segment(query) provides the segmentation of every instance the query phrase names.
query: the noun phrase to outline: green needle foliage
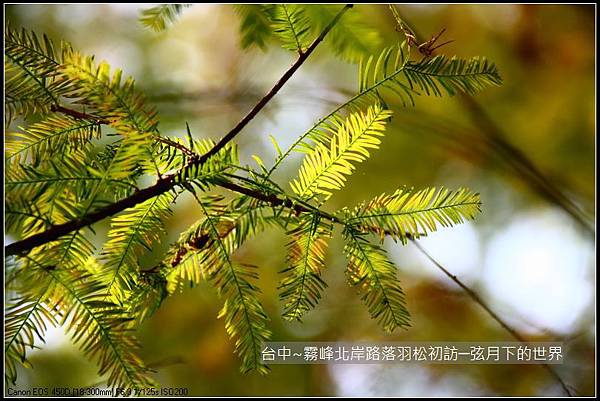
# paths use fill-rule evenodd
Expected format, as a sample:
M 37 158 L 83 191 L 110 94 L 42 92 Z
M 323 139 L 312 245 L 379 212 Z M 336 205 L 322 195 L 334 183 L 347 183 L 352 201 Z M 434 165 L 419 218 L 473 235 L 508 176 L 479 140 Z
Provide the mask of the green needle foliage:
M 142 11 L 139 20 L 144 26 L 157 32 L 165 31 L 170 24 L 174 23 L 182 12 L 184 7 L 188 7 L 190 5 L 180 4 L 167 4 L 146 9 Z
M 306 214 L 295 228 L 286 233 L 291 238 L 287 246 L 288 255 L 287 259 L 288 267 L 280 272 L 284 275 L 280 285 L 281 291 L 280 296 L 284 305 L 283 317 L 288 320 L 300 320 L 306 312 L 315 307 L 327 285 L 321 278 L 321 273 L 325 266 L 325 254 L 327 247 L 327 239 L 331 237 L 332 225 L 326 221 L 322 221 L 318 214 Z
M 272 23 L 266 5 L 241 4 L 243 5 L 233 5 L 235 11 L 241 18 L 240 32 L 241 36 L 241 46 L 245 49 L 255 46 L 261 49 L 266 49 L 267 45 L 273 34 Z
M 344 60 L 359 63 L 358 92 L 319 120 L 283 151 L 272 137 L 278 155 L 270 167 L 254 155 L 259 169 L 240 164 L 233 131 L 220 140 L 195 138 L 188 125 L 178 136 L 162 136 L 157 112 L 137 89 L 133 79 L 123 77 L 121 71 L 72 49 L 67 42 L 58 47 L 47 36 L 5 25 L 6 122 L 9 130 L 5 140 L 6 229 L 26 250 L 7 253 L 5 278 L 9 297 L 5 313 L 5 381 L 15 384 L 19 366 L 31 367 L 26 352 L 43 341 L 47 326 L 63 325 L 84 354 L 96 361 L 109 386 L 141 387 L 153 382 L 140 356 L 135 330 L 161 306 L 163 300 L 205 280 L 211 283 L 224 303 L 219 315 L 241 361 L 241 371 L 268 372 L 260 354 L 271 334 L 257 281 L 260 268 L 238 261 L 237 250 L 268 227 L 278 227 L 287 238 L 287 255 L 278 286 L 283 320 L 299 321 L 323 298 L 327 285 L 322 278 L 325 267 L 341 273 L 341 267 L 328 264 L 327 245 L 336 227 L 342 230 L 348 262 L 345 272 L 348 284 L 355 288 L 371 315 L 387 332 L 411 326 L 407 303 L 396 269 L 381 244 L 386 235 L 404 244 L 438 229 L 475 218 L 480 211 L 480 195 L 467 189 L 402 189 L 329 214 L 321 208 L 335 191 L 342 190 L 349 175 L 380 146 L 392 114 L 385 99 L 397 98 L 409 106 L 417 95 L 472 94 L 502 82 L 494 64 L 482 58 L 467 60 L 440 56 L 415 59 L 406 43 L 381 49 L 381 35 L 364 22 L 360 12 L 346 5 L 239 5 L 234 8 L 240 18 L 241 46 L 265 48 L 275 41 L 297 54 L 299 65 L 311 54 L 306 49 L 322 42 Z M 142 267 L 140 260 L 164 240 L 173 205 L 185 193 L 193 195 L 203 216 L 181 234 L 153 267 Z M 164 30 L 182 10 L 183 5 L 162 5 L 142 12 L 141 23 L 155 30 Z M 295 151 L 304 154 L 303 162 L 288 191 L 270 177 Z M 104 236 L 95 234 L 92 223 L 111 218 L 109 232 Z M 13 129 L 11 122 L 19 116 L 22 125 Z M 229 191 L 227 196 L 213 194 L 216 188 Z M 32 238 L 44 238 L 33 245 Z M 102 135 L 105 127 L 112 135 Z
M 383 237 L 388 235 L 395 239 L 399 239 L 405 244 L 409 238 L 418 238 L 422 235 L 436 230 L 438 225 L 445 226 L 450 226 L 461 223 L 466 220 L 475 218 L 480 211 L 481 202 L 478 194 L 472 192 L 467 189 L 460 189 L 456 191 L 450 191 L 444 188 L 432 188 L 416 191 L 407 188 L 397 190 L 391 195 L 382 194 L 369 201 L 358 206 L 352 211 L 346 211 L 346 221 L 350 224 L 361 227 L 361 231 L 372 231 Z
M 270 15 L 272 22 L 272 28 L 274 33 L 280 40 L 285 49 L 302 52 L 310 45 L 311 39 L 311 35 L 310 22 L 304 11 L 304 7 L 300 5 L 288 4 L 283 4 L 279 5 L 273 5 L 270 9 Z
M 64 79 L 58 72 L 57 67 L 60 66 L 65 56 L 71 52 L 70 45 L 63 43 L 58 51 L 53 42 L 44 34 L 40 40 L 38 35 L 25 29 L 16 30 L 8 22 L 5 26 L 5 121 L 7 126 L 17 115 L 28 118 L 36 114 L 48 113 L 51 107 L 57 105 L 60 97 L 70 94 L 72 87 L 72 82 Z
M 344 6 L 339 4 L 313 4 L 309 6 L 301 4 L 287 4 L 285 5 L 234 5 L 235 10 L 240 17 L 240 30 L 242 47 L 246 48 L 254 46 L 264 50 L 272 37 L 278 39 L 284 49 L 295 51 L 303 51 L 331 21 Z M 362 57 L 367 56 L 380 47 L 381 39 L 379 32 L 367 24 L 360 13 L 355 12 L 345 16 L 334 26 L 329 34 L 329 48 L 342 59 L 349 62 L 357 62 Z
M 76 119 L 66 116 L 58 117 L 50 115 L 47 119 L 21 128 L 22 132 L 9 133 L 10 139 L 5 142 L 6 161 L 17 165 L 21 162 L 29 160 L 31 165 L 37 167 L 43 160 L 47 160 L 48 155 L 58 155 L 76 151 L 95 138 L 100 139 L 100 125 L 94 120 Z
M 339 124 L 328 143 L 318 142 L 314 148 L 305 158 L 299 173 L 299 178 L 291 183 L 293 191 L 301 198 L 310 199 L 317 194 L 322 194 L 327 200 L 332 194 L 331 190 L 340 190 L 345 184 L 346 176 L 351 175 L 355 167 L 353 163 L 362 162 L 370 156 L 368 149 L 377 149 L 381 141 L 378 137 L 382 136 L 385 129 L 385 121 L 389 119 L 392 113 L 388 110 L 383 110 L 378 104 L 368 108 L 366 114 L 361 112 L 353 113 L 343 124 Z
M 152 251 L 152 245 L 160 240 L 164 231 L 163 223 L 171 214 L 170 204 L 174 201 L 176 196 L 171 193 L 167 193 L 142 203 L 113 218 L 111 222 L 111 228 L 107 235 L 109 239 L 106 243 L 103 250 L 103 259 L 107 275 L 106 280 L 109 293 L 119 301 L 126 299 L 130 291 L 135 285 L 140 268 L 138 263 L 139 257 L 148 251 Z

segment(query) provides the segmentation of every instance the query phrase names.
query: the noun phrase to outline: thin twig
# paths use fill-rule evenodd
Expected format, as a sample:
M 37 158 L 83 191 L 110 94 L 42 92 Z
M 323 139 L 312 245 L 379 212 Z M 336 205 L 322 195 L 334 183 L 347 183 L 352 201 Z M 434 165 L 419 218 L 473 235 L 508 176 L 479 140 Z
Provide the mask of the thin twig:
M 516 339 L 520 342 L 525 343 L 529 342 L 518 332 L 495 313 L 486 302 L 482 300 L 478 294 L 466 285 L 455 275 L 451 273 L 425 250 L 418 242 L 413 239 L 410 239 L 416 248 L 441 271 L 456 284 L 476 303 L 485 310 L 486 313 L 490 316 L 501 326 Z M 541 364 L 561 386 L 562 388 L 568 396 L 572 397 L 573 395 L 570 389 L 554 369 L 549 364 Z
M 108 125 L 109 121 L 101 118 L 97 116 L 82 112 L 72 109 L 56 104 L 51 106 L 50 109 L 53 112 L 59 112 L 63 114 L 68 115 L 76 119 L 90 120 L 95 122 L 99 124 Z
M 273 87 L 255 106 L 233 129 L 227 134 L 209 151 L 200 158 L 199 163 L 201 164 L 220 150 L 238 134 L 258 113 L 281 88 L 304 62 L 314 51 L 333 27 L 346 11 L 353 7 L 353 4 L 348 4 L 341 10 L 314 41 L 306 51 L 300 54 L 297 60 L 292 66 L 280 79 Z
M 76 119 L 90 120 L 103 125 L 110 125 L 110 121 L 91 114 L 86 113 L 75 110 L 58 105 L 52 105 L 50 110 L 54 112 L 59 112 L 63 114 L 68 115 Z M 153 138 L 158 141 L 173 147 L 181 151 L 185 154 L 189 156 L 194 156 L 196 154 L 184 146 L 168 138 L 162 137 L 158 135 L 154 135 Z
M 313 42 L 307 50 L 303 52 L 273 87 L 239 123 L 212 148 L 199 158 L 192 160 L 179 171 L 161 178 L 153 185 L 137 192 L 128 197 L 106 206 L 94 212 L 89 213 L 81 217 L 53 227 L 43 232 L 28 237 L 24 239 L 5 246 L 5 256 L 21 254 L 41 245 L 55 240 L 64 235 L 102 220 L 154 197 L 161 195 L 176 187 L 177 183 L 175 179 L 180 173 L 185 172 L 202 165 L 210 158 L 226 146 L 264 107 L 275 95 L 314 51 L 333 27 L 346 11 L 354 6 L 349 4 L 344 6 Z
M 193 158 L 198 156 L 197 154 L 185 146 L 179 143 L 169 139 L 165 137 L 157 136 L 154 138 L 159 142 L 161 142 L 167 145 L 175 148 L 179 150 L 184 154 L 188 156 Z

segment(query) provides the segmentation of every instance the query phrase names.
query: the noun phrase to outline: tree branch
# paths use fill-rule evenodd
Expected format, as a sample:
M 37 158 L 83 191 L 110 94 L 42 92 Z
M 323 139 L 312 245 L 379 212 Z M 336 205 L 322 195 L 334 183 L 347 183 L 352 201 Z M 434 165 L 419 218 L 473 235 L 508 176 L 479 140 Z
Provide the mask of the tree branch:
M 354 6 L 348 3 L 323 30 L 306 51 L 300 55 L 294 63 L 277 82 L 273 87 L 237 125 L 229 132 L 211 149 L 200 157 L 192 160 L 178 172 L 166 176 L 160 179 L 153 185 L 137 192 L 130 196 L 77 219 L 53 227 L 45 231 L 5 246 L 5 256 L 21 254 L 41 245 L 55 240 L 64 235 L 109 217 L 154 197 L 167 192 L 177 185 L 175 178 L 178 174 L 195 167 L 203 165 L 210 158 L 222 149 L 262 110 L 313 52 L 345 12 Z M 72 114 L 63 108 L 57 110 L 68 114 Z
M 297 60 L 292 66 L 280 79 L 273 87 L 255 106 L 233 129 L 227 134 L 209 151 L 200 158 L 199 163 L 201 164 L 220 150 L 238 134 L 258 113 L 281 88 L 312 53 L 346 11 L 354 6 L 351 4 L 347 4 L 333 19 L 324 29 L 318 37 L 317 37 L 306 51 L 300 54 Z

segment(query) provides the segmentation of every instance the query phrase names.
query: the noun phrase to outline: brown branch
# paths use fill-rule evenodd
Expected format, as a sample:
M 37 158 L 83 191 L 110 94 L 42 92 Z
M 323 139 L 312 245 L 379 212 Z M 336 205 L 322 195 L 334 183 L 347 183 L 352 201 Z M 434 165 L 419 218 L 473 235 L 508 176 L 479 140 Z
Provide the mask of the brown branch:
M 51 106 L 50 109 L 53 112 L 59 112 L 63 114 L 68 115 L 76 119 L 89 120 L 97 122 L 98 124 L 109 125 L 110 122 L 97 116 L 82 112 L 72 109 L 64 107 L 60 105 L 56 104 Z
M 504 329 L 520 342 L 525 343 L 529 343 L 523 336 L 497 315 L 485 301 L 483 301 L 479 295 L 461 281 L 459 280 L 457 276 L 451 273 L 428 253 L 418 242 L 413 239 L 410 239 L 416 248 L 441 271 L 456 284 L 477 304 Z M 572 391 L 554 369 L 549 364 L 542 364 L 542 365 L 558 383 L 559 382 L 562 388 L 568 396 L 572 397 L 573 395 Z
M 64 235 L 95 223 L 152 198 L 167 192 L 177 185 L 175 178 L 180 174 L 202 165 L 210 158 L 226 146 L 264 107 L 277 93 L 314 51 L 333 27 L 346 11 L 354 6 L 347 4 L 324 29 L 305 52 L 301 54 L 290 68 L 284 74 L 274 86 L 236 126 L 228 133 L 211 149 L 199 158 L 195 158 L 179 171 L 161 178 L 153 185 L 137 192 L 130 196 L 77 219 L 55 226 L 45 231 L 5 246 L 5 256 L 21 254 L 41 245 L 55 240 Z M 61 111 L 65 113 L 64 107 Z M 60 106 L 56 106 L 58 111 Z

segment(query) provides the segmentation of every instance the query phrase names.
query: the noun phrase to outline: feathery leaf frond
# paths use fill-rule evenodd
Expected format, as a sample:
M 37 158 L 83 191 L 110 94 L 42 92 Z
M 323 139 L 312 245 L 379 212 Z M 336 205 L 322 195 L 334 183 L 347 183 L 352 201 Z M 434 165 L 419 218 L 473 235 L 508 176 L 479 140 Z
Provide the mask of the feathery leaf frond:
M 95 121 L 79 120 L 66 116 L 51 116 L 46 119 L 26 127 L 20 127 L 21 132 L 10 133 L 5 143 L 6 155 L 6 160 L 16 159 L 20 162 L 28 162 L 35 167 L 41 160 L 60 157 L 73 151 L 77 150 L 92 139 L 100 137 L 100 125 Z
M 142 322 L 155 313 L 161 305 L 163 300 L 168 296 L 167 287 L 167 282 L 162 272 L 142 272 L 139 276 L 136 285 L 132 290 L 125 303 L 127 313 L 132 319 L 132 323 L 135 328 Z
M 47 329 L 48 324 L 55 326 L 57 323 L 53 311 L 44 304 L 45 296 L 48 287 L 39 282 L 41 290 L 33 297 L 21 296 L 7 303 L 5 310 L 5 323 L 4 327 L 5 345 L 5 376 L 6 380 L 14 385 L 16 383 L 17 373 L 16 367 L 19 363 L 25 366 L 30 366 L 26 356 L 27 347 L 34 349 L 36 338 L 43 342 L 44 340 L 44 334 Z
M 23 29 L 19 31 L 8 22 L 5 27 L 4 37 L 5 43 L 5 122 L 7 126 L 17 114 L 25 118 L 38 113 L 48 113 L 53 105 L 57 105 L 59 97 L 69 95 L 73 89 L 72 82 L 64 77 L 58 74 L 58 67 L 61 63 L 63 58 L 72 51 L 70 45 L 63 43 L 60 50 L 56 49 L 52 41 L 45 35 L 40 39 L 34 32 Z
M 184 7 L 190 7 L 186 4 L 163 4 L 163 5 L 152 7 L 141 11 L 141 14 L 139 20 L 144 26 L 158 32 L 164 31 L 170 24 L 174 23 L 182 12 Z
M 77 52 L 73 52 L 65 58 L 61 73 L 77 83 L 77 90 L 73 97 L 78 97 L 80 103 L 95 109 L 98 116 L 109 121 L 110 125 L 114 127 L 120 135 L 126 136 L 131 130 L 143 133 L 156 132 L 158 123 L 155 109 L 146 106 L 144 96 L 135 90 L 133 78 L 129 77 L 122 82 L 122 70 L 116 69 L 111 75 L 110 66 L 107 62 L 102 62 L 96 65 L 94 61 L 94 57 L 84 56 Z
M 281 271 L 283 277 L 279 286 L 280 290 L 280 297 L 284 305 L 283 317 L 287 320 L 296 320 L 301 321 L 301 317 L 308 311 L 315 307 L 321 297 L 321 291 L 325 289 L 327 285 L 321 278 L 321 273 L 325 266 L 325 254 L 327 246 L 327 239 L 331 236 L 332 226 L 321 220 L 318 214 L 307 214 L 301 218 L 299 225 L 286 234 L 292 238 L 287 246 L 287 261 L 288 267 Z
M 393 48 L 388 49 L 381 54 L 380 59 L 385 61 L 383 71 L 372 80 L 363 79 L 364 74 L 359 75 L 359 92 L 347 101 L 334 109 L 328 114 L 320 119 L 310 128 L 296 139 L 288 149 L 280 154 L 267 174 L 269 177 L 293 151 L 304 153 L 308 153 L 313 151 L 316 143 L 323 142 L 328 142 L 330 137 L 336 134 L 338 127 L 345 121 L 341 115 L 343 111 L 357 112 L 373 103 L 380 103 L 382 98 L 381 89 L 389 88 L 402 99 L 410 99 L 410 88 L 395 79 L 401 73 L 408 58 L 406 46 L 404 43 L 398 47 L 394 57 L 392 55 Z M 365 69 L 361 64 L 359 68 L 359 73 Z M 394 58 L 393 65 L 388 61 Z M 366 63 L 371 65 L 372 60 Z
M 131 155 L 133 164 L 138 164 L 143 167 L 145 171 L 154 172 L 159 176 L 160 172 L 155 162 L 154 145 L 151 140 L 153 136 L 158 136 L 158 123 L 156 109 L 146 106 L 144 96 L 135 90 L 133 78 L 129 77 L 122 82 L 122 71 L 117 69 L 111 74 L 109 63 L 103 62 L 95 66 L 94 57 L 86 57 L 77 52 L 72 52 L 65 60 L 60 73 L 77 83 L 77 90 L 71 95 L 79 98 L 78 102 L 94 109 L 97 116 L 105 120 L 122 136 L 127 140 L 129 136 L 134 136 L 137 143 L 142 152 L 138 151 Z
M 120 302 L 124 300 L 135 285 L 140 270 L 138 260 L 145 251 L 151 251 L 154 245 L 164 233 L 164 222 L 171 214 L 170 206 L 176 197 L 171 193 L 167 193 L 151 199 L 127 210 L 122 214 L 113 218 L 111 222 L 111 228 L 108 233 L 109 240 L 104 246 L 102 257 L 105 264 L 106 272 L 105 276 L 108 292 Z
M 187 282 L 191 285 L 198 284 L 205 275 L 205 268 L 202 264 L 207 263 L 204 253 L 211 249 L 214 254 L 216 244 L 210 235 L 206 216 L 202 218 L 179 236 L 179 240 L 171 247 L 165 260 L 163 272 L 167 280 L 168 293 L 173 293 L 181 289 Z M 244 196 L 240 196 L 226 206 L 222 204 L 222 197 L 204 197 L 200 199 L 203 203 L 203 207 L 213 216 L 213 220 L 219 232 L 219 238 L 225 243 L 232 254 L 244 243 L 246 239 L 264 229 L 267 224 L 271 224 L 275 220 L 264 215 L 267 208 Z
M 73 342 L 79 345 L 83 352 L 90 357 L 97 357 L 100 368 L 99 375 L 108 374 L 108 385 L 112 387 L 123 386 L 138 386 L 151 385 L 152 381 L 147 376 L 147 369 L 136 352 L 141 347 L 128 326 L 130 319 L 122 309 L 112 303 L 105 301 L 107 294 L 106 289 L 103 284 L 86 274 L 76 275 L 76 270 L 66 274 L 61 271 L 50 271 L 49 273 L 59 287 L 58 297 L 62 300 L 55 305 L 63 311 L 62 324 L 66 324 L 67 331 L 71 333 Z
M 264 374 L 267 370 L 261 359 L 262 344 L 269 338 L 270 333 L 266 326 L 267 317 L 257 297 L 259 290 L 252 282 L 258 278 L 254 267 L 237 263 L 230 258 L 248 236 L 255 233 L 269 223 L 269 219 L 262 218 L 262 207 L 255 201 L 243 196 L 230 203 L 227 207 L 221 204 L 219 198 L 197 198 L 204 212 L 205 216 L 181 235 L 179 241 L 171 248 L 160 272 L 165 277 L 168 294 L 180 290 L 185 283 L 196 284 L 203 278 L 213 283 L 222 297 L 226 300 L 218 316 L 225 317 L 227 334 L 235 341 L 236 352 L 242 359 L 241 371 L 246 372 L 254 369 Z
M 218 290 L 220 296 L 225 299 L 225 303 L 218 316 L 225 318 L 225 325 L 228 335 L 235 340 L 235 349 L 242 360 L 241 371 L 246 372 L 254 370 L 264 374 L 269 370 L 262 360 L 262 345 L 270 338 L 270 333 L 265 324 L 269 320 L 256 295 L 261 291 L 251 282 L 259 279 L 255 266 L 245 265 L 234 262 L 230 256 L 235 245 L 233 241 L 224 241 L 218 228 L 217 223 L 200 202 L 200 204 L 206 215 L 206 230 L 215 247 L 205 252 L 204 273 Z
M 237 144 L 232 143 L 228 143 L 225 147 L 202 164 L 187 162 L 192 160 L 177 149 L 166 145 L 160 152 L 160 156 L 159 164 L 161 169 L 177 169 L 177 174 L 174 180 L 184 188 L 193 192 L 195 187 L 202 191 L 208 190 L 213 183 L 226 179 L 225 174 L 234 172 L 239 161 Z M 193 142 L 194 149 L 200 154 L 205 154 L 215 145 L 215 141 L 208 139 L 198 140 Z M 181 139 L 173 139 L 174 142 L 181 143 Z
M 463 188 L 453 191 L 442 188 L 438 190 L 432 188 L 416 191 L 405 188 L 396 190 L 392 195 L 382 194 L 346 213 L 347 217 L 346 222 L 363 231 L 377 232 L 381 237 L 389 235 L 396 239 L 400 239 L 402 243 L 406 243 L 409 238 L 418 238 L 428 232 L 435 231 L 438 224 L 445 227 L 461 223 L 469 219 L 473 219 L 480 211 L 481 202 L 478 194 Z
M 455 57 L 449 58 L 443 55 L 439 55 L 432 58 L 425 58 L 419 62 L 411 62 L 404 69 L 404 74 L 411 89 L 417 88 L 429 95 L 442 96 L 444 90 L 448 95 L 452 96 L 459 92 L 473 95 L 490 86 L 499 86 L 502 81 L 495 64 L 484 58 L 476 57 L 469 60 L 459 59 Z
M 344 251 L 348 259 L 348 266 L 346 272 L 348 282 L 351 286 L 356 287 L 372 318 L 376 320 L 388 333 L 398 327 L 405 328 L 410 326 L 410 317 L 405 302 L 405 295 L 400 285 L 395 266 L 387 257 L 385 250 L 378 246 L 371 243 L 361 234 L 354 232 L 350 227 L 344 231 L 346 243 Z
M 404 105 L 414 105 L 414 96 L 419 94 L 419 88 L 427 95 L 441 95 L 440 85 L 448 94 L 453 95 L 459 90 L 472 94 L 490 85 L 500 85 L 502 81 L 495 65 L 483 59 L 475 58 L 469 61 L 458 59 L 448 60 L 444 55 L 416 62 L 410 60 L 410 49 L 404 41 L 397 46 L 383 49 L 377 57 L 373 55 L 362 58 L 359 64 L 359 86 L 357 94 L 320 119 L 309 129 L 297 138 L 289 148 L 279 156 L 267 174 L 269 177 L 293 151 L 306 153 L 312 151 L 315 143 L 326 141 L 336 131 L 331 127 L 336 127 L 342 120 L 340 113 L 345 110 L 353 113 L 372 102 L 382 103 L 389 96 L 394 97 Z
M 339 125 L 329 144 L 321 142 L 317 143 L 313 151 L 306 156 L 299 172 L 299 177 L 291 183 L 293 191 L 302 198 L 311 198 L 317 194 L 324 195 L 327 200 L 332 194 L 331 190 L 339 190 L 345 185 L 346 176 L 351 174 L 355 168 L 352 163 L 362 162 L 370 156 L 369 149 L 378 149 L 380 142 L 378 137 L 383 136 L 386 120 L 391 117 L 391 111 L 383 109 L 378 103 L 368 108 L 366 113 L 359 112 L 351 114 L 346 120 L 343 125 Z
M 241 42 L 242 48 L 246 49 L 252 46 L 256 46 L 263 50 L 267 47 L 267 43 L 273 32 L 269 15 L 265 9 L 269 5 L 255 4 L 239 4 L 233 6 L 235 11 L 241 17 L 240 26 Z
M 17 157 L 7 166 L 5 176 L 7 215 L 7 230 L 14 230 L 23 234 L 33 234 L 54 224 L 59 224 L 79 217 L 87 208 L 116 200 L 131 193 L 136 187 L 129 179 L 110 176 L 103 178 L 102 173 L 103 169 L 93 157 L 92 148 L 87 144 L 85 147 L 56 159 L 48 159 L 37 167 L 17 163 Z M 99 187 L 111 189 L 103 192 Z
M 305 13 L 304 6 L 293 4 L 280 4 L 271 6 L 269 15 L 271 16 L 273 32 L 280 39 L 284 48 L 288 50 L 293 50 L 301 53 L 309 47 L 312 38 L 311 31 L 310 21 Z
M 27 277 L 23 284 L 23 292 L 32 301 L 40 305 L 39 313 L 43 313 L 42 306 L 53 313 L 58 323 L 65 326 L 73 341 L 87 356 L 96 360 L 99 366 L 99 374 L 108 376 L 109 387 L 152 385 L 147 369 L 136 353 L 139 345 L 128 325 L 130 319 L 121 308 L 110 302 L 106 302 L 106 287 L 91 275 L 79 269 L 63 270 L 45 262 L 37 261 L 27 256 L 24 259 Z M 41 284 L 42 293 L 30 292 L 33 282 Z M 36 319 L 35 326 L 40 328 Z M 15 310 L 12 315 L 20 313 Z

